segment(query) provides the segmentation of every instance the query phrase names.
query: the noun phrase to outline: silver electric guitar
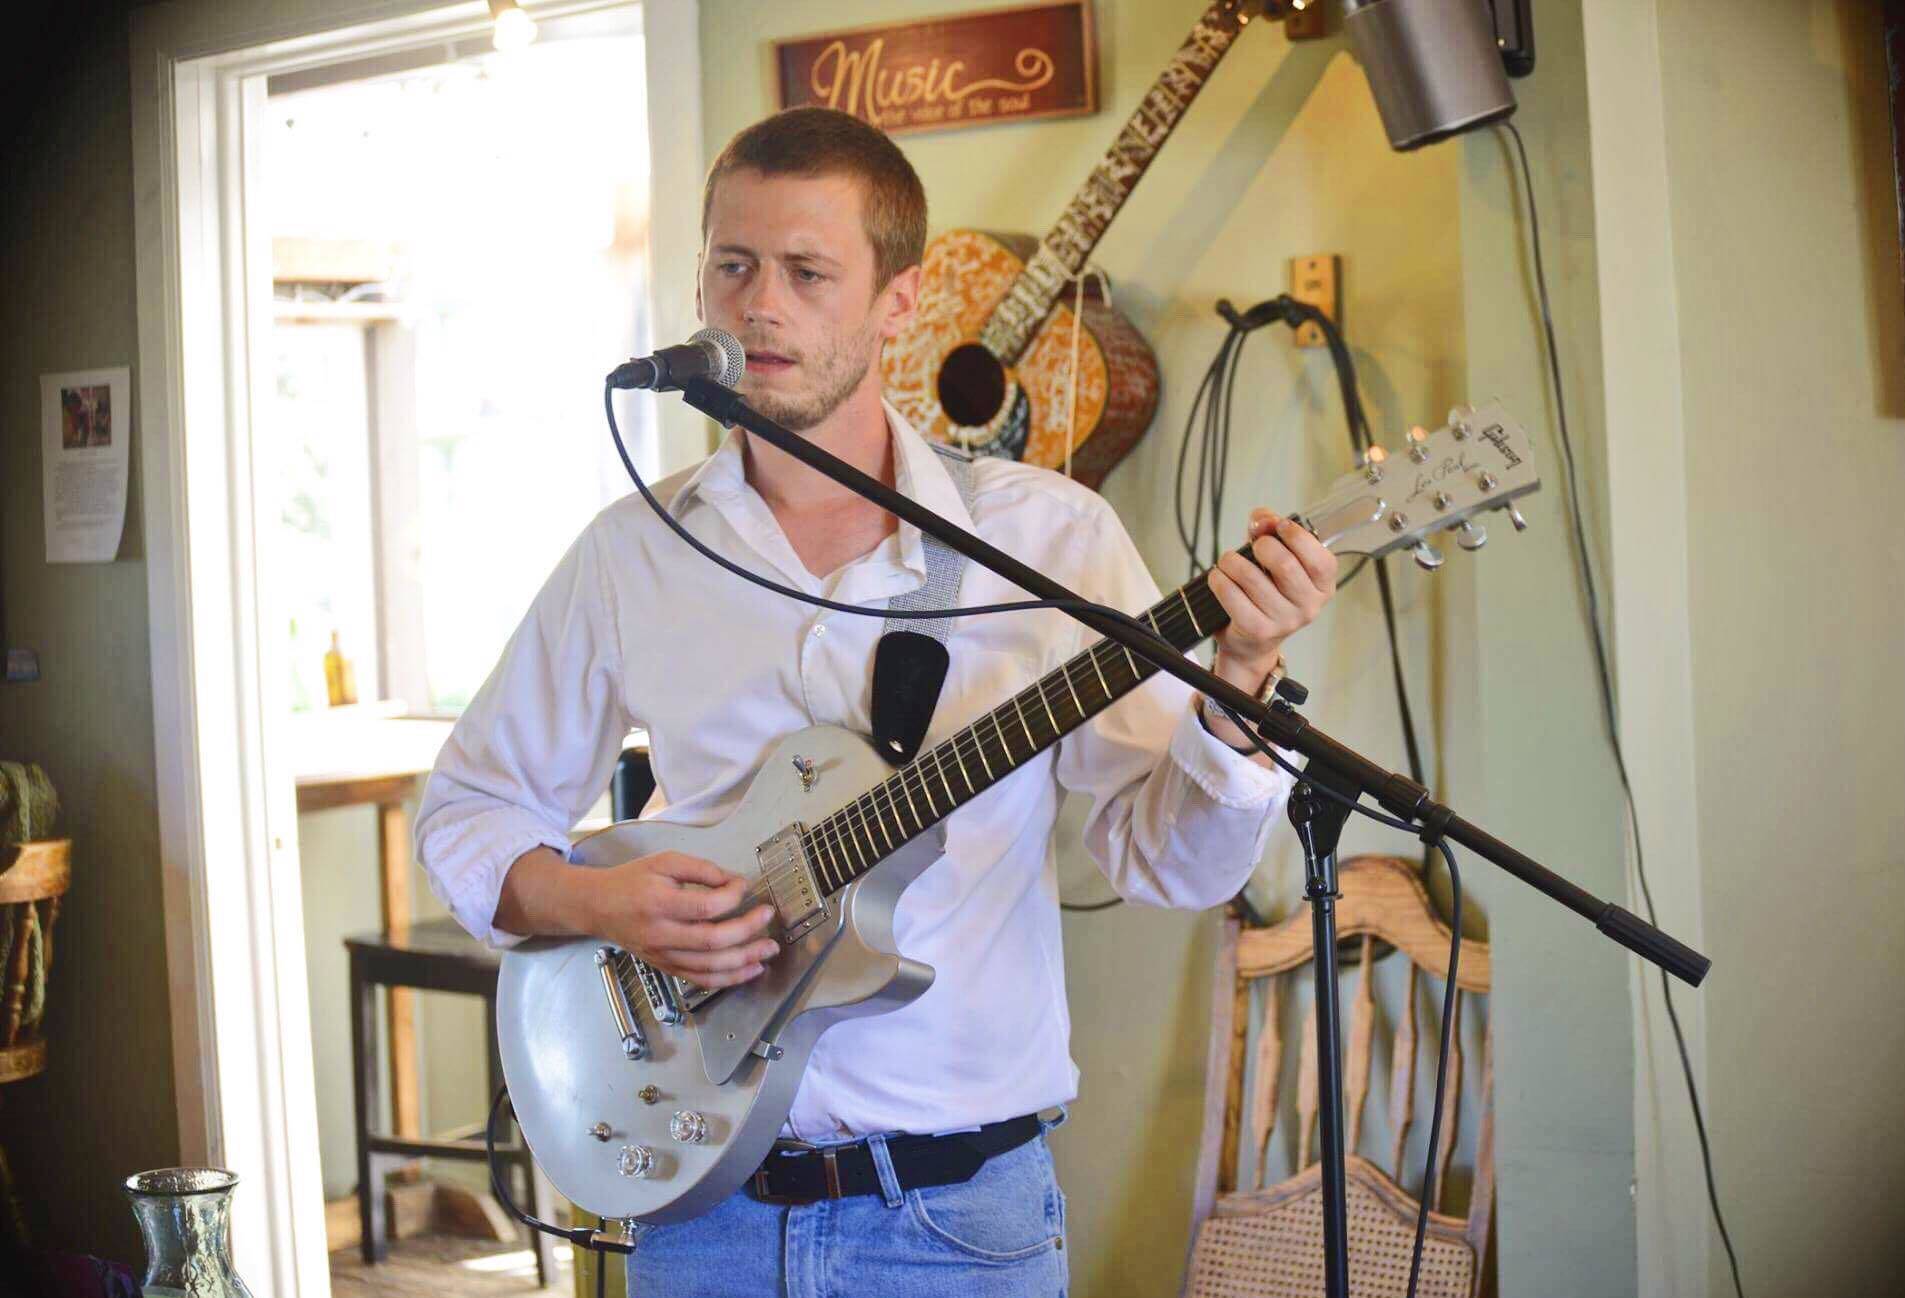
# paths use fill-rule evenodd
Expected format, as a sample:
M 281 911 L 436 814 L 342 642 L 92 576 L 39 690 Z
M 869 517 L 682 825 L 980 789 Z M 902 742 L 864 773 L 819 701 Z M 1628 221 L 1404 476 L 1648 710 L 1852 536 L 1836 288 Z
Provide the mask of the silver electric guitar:
M 835 1022 L 904 1007 L 928 989 L 935 971 L 895 950 L 891 921 L 901 892 L 942 854 L 944 818 L 1153 675 L 1155 668 L 1108 639 L 1100 642 L 897 770 L 888 765 L 867 738 L 844 729 L 817 726 L 786 737 L 756 775 L 741 805 L 721 825 L 694 827 L 654 821 L 623 821 L 577 842 L 584 864 L 610 866 L 665 849 L 700 857 L 753 881 L 743 911 L 768 900 L 776 911 L 768 931 L 784 948 L 753 981 L 715 992 L 665 973 L 598 939 L 532 939 L 508 951 L 502 960 L 496 1012 L 501 1057 L 515 1113 L 531 1151 L 557 1190 L 596 1216 L 661 1225 L 702 1214 L 742 1186 L 783 1128 L 816 1038 Z M 1441 564 L 1427 536 L 1448 529 L 1470 550 L 1486 540 L 1473 514 L 1501 507 L 1522 527 L 1511 501 L 1539 487 L 1526 433 L 1495 404 L 1458 411 L 1437 431 L 1411 430 L 1405 448 L 1385 457 L 1378 448 L 1300 519 L 1337 554 L 1372 556 L 1411 546 L 1425 568 Z M 1182 652 L 1222 629 L 1229 620 L 1201 574 L 1140 618 Z

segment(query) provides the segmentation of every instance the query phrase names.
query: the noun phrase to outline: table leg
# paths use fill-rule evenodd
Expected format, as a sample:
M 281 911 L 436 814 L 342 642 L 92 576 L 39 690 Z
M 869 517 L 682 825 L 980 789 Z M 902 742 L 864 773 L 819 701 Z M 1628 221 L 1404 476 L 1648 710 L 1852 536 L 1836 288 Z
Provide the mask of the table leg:
M 393 986 L 385 989 L 389 1036 L 393 1132 L 402 1139 L 421 1135 L 414 1003 L 412 989 Z M 396 936 L 406 932 L 412 918 L 410 882 L 411 838 L 403 802 L 378 803 L 381 846 L 380 861 L 383 921 L 387 931 Z

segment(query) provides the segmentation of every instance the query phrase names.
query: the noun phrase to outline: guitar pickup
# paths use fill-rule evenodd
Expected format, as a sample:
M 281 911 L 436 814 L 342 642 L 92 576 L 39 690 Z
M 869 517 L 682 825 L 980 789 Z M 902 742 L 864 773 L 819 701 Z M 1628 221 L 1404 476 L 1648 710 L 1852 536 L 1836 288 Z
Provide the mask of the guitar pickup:
M 760 877 L 765 883 L 769 899 L 775 907 L 779 930 L 778 939 L 783 945 L 792 943 L 822 922 L 828 915 L 826 899 L 818 883 L 804 845 L 805 830 L 803 824 L 795 823 L 777 833 L 757 849 Z

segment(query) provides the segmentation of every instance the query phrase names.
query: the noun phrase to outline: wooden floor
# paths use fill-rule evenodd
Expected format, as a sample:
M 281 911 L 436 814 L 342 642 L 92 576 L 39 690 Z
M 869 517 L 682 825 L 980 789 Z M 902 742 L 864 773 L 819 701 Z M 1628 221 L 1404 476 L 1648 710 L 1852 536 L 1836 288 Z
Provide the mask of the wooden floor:
M 557 1269 L 547 1290 L 538 1288 L 534 1253 L 521 1242 L 507 1244 L 439 1235 L 427 1235 L 391 1241 L 386 1260 L 373 1266 L 365 1265 L 357 1248 L 340 1249 L 329 1254 L 333 1298 L 429 1298 L 556 1293 L 572 1292 L 570 1249 L 565 1243 L 556 1250 Z

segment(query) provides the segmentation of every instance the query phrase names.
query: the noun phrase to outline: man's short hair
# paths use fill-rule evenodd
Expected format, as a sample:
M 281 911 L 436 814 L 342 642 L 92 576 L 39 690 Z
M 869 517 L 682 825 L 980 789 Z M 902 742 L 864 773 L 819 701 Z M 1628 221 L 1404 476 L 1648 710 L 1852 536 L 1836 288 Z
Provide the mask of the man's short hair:
M 705 182 L 702 228 L 705 239 L 717 181 L 736 170 L 755 170 L 766 176 L 851 176 L 862 184 L 864 228 L 875 253 L 875 292 L 881 290 L 901 271 L 922 261 L 927 229 L 926 200 L 922 184 L 907 158 L 884 132 L 844 111 L 817 106 L 788 109 L 766 118 L 736 134 L 715 160 Z

